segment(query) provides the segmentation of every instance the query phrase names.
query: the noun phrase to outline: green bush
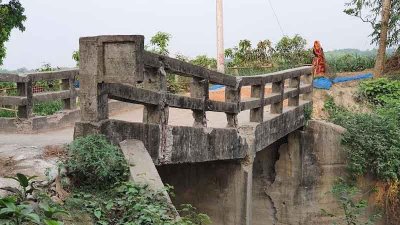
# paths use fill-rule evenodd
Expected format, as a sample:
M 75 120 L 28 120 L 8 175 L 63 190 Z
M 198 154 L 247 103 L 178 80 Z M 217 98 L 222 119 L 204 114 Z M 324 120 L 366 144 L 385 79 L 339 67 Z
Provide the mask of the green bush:
M 374 68 L 375 62 L 375 57 L 369 56 L 363 56 L 351 54 L 345 54 L 347 55 L 325 57 L 328 65 L 331 72 L 353 72 L 362 71 L 362 70 Z
M 181 217 L 180 221 L 175 219 L 175 215 L 163 193 L 150 190 L 145 186 L 139 186 L 129 182 L 123 182 L 119 184 L 116 184 L 113 188 L 102 191 L 90 192 L 78 192 L 73 194 L 71 198 L 67 200 L 66 204 L 68 208 L 76 209 L 80 209 L 92 215 L 97 224 L 113 224 L 120 225 L 127 224 L 148 225 L 152 224 L 157 225 L 204 225 L 212 223 L 206 214 L 199 214 L 195 213 L 195 208 L 186 206 L 180 211 Z
M 331 121 L 347 129 L 343 135 L 342 142 L 346 150 L 348 158 L 348 168 L 351 174 L 356 176 L 359 175 L 372 174 L 377 178 L 383 180 L 398 180 L 400 177 L 400 126 L 399 117 L 397 109 L 381 108 L 371 113 L 353 113 L 346 110 L 335 105 L 330 98 L 325 104 L 325 109 L 329 113 Z
M 332 188 L 331 193 L 337 200 L 342 211 L 343 211 L 343 215 L 336 215 L 322 209 L 324 215 L 337 218 L 337 221 L 332 222 L 335 224 L 360 225 L 375 224 L 373 223 L 382 216 L 379 213 L 375 212 L 368 216 L 367 215 L 368 211 L 367 209 L 368 205 L 367 201 L 361 198 L 362 194 L 360 190 L 355 186 L 348 181 L 341 178 L 339 178 L 335 183 Z
M 54 225 L 62 225 L 63 223 L 58 220 L 58 215 L 63 214 L 68 215 L 68 213 L 60 208 L 57 204 L 53 203 L 45 193 L 34 185 L 37 181 L 33 180 L 37 177 L 28 177 L 23 174 L 18 173 L 15 177 L 6 177 L 12 179 L 18 182 L 19 186 L 18 188 L 7 187 L 1 188 L 13 194 L 5 197 L 0 197 L 0 224 L 11 225 L 33 224 Z M 41 194 L 47 196 L 42 198 L 37 197 Z M 28 200 L 28 195 L 30 196 Z
M 377 105 L 383 106 L 387 104 L 391 104 L 397 101 L 400 102 L 400 81 L 396 80 L 391 80 L 384 78 L 375 79 L 366 81 L 360 83 L 358 94 L 359 94 L 361 98 L 372 104 Z
M 52 115 L 57 112 L 63 109 L 63 102 L 60 100 L 54 100 L 56 101 L 52 101 L 39 103 L 34 104 L 33 109 L 33 113 L 40 116 L 45 116 Z
M 0 109 L 0 117 L 3 118 L 11 118 L 16 117 L 16 113 L 10 110 Z
M 113 145 L 106 140 L 105 136 L 99 135 L 89 135 L 89 136 L 76 139 L 69 146 L 69 158 L 66 164 L 66 166 L 71 174 L 73 174 L 74 182 L 77 186 L 83 187 L 88 186 L 95 188 L 105 188 L 112 185 L 117 182 L 126 180 L 128 173 L 128 167 L 123 155 L 119 148 L 117 146 Z

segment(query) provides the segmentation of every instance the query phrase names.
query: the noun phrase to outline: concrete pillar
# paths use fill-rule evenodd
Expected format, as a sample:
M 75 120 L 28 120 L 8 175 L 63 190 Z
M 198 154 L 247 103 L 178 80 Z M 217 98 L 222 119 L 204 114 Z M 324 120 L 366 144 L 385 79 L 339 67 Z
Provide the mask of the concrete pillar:
M 144 89 L 160 92 L 158 93 L 167 93 L 167 85 L 166 74 L 163 68 L 155 69 L 157 68 L 146 68 L 145 72 L 143 85 Z M 160 124 L 165 126 L 168 124 L 169 112 L 169 107 L 160 103 L 159 105 L 145 105 L 143 112 L 143 123 L 147 123 Z
M 226 87 L 225 90 L 225 102 L 234 103 L 239 107 L 239 105 L 241 97 L 241 87 L 237 88 L 233 87 Z M 236 113 L 226 113 L 227 119 L 227 127 L 232 127 L 237 128 L 238 126 L 238 117 L 237 119 L 238 114 Z
M 190 89 L 190 93 L 192 98 L 198 98 L 203 100 L 204 104 L 204 106 L 202 110 L 193 110 L 194 124 L 193 126 L 198 127 L 206 127 L 207 125 L 206 112 L 206 105 L 209 97 L 208 92 L 208 80 L 200 78 L 195 78 L 195 76 L 192 80 Z
M 62 82 L 62 86 L 61 84 L 62 90 L 69 90 L 71 94 L 69 98 L 63 100 L 64 104 L 64 109 L 75 109 L 76 107 L 76 97 L 74 85 L 74 80 L 73 78 L 69 78 L 67 79 L 63 79 Z
M 251 97 L 254 98 L 259 98 L 261 103 L 261 107 L 253 109 L 250 110 L 250 122 L 263 122 L 264 112 L 264 100 L 265 84 L 260 84 L 262 85 L 255 85 L 251 86 Z
M 80 92 L 81 122 L 96 122 L 108 117 L 107 106 L 107 93 L 99 83 L 121 83 L 134 84 L 143 81 L 143 77 L 144 65 L 143 61 L 144 43 L 144 37 L 137 35 L 116 35 L 114 36 L 101 36 L 80 38 L 80 72 L 79 70 L 81 87 Z
M 289 88 L 294 88 L 300 91 L 300 77 L 297 77 L 289 79 Z M 293 97 L 289 97 L 288 102 L 288 106 L 299 106 L 299 98 L 300 94 L 297 95 Z
M 27 101 L 26 105 L 20 106 L 18 106 L 18 109 L 17 116 L 20 118 L 28 119 L 29 118 L 32 116 L 33 100 L 32 83 L 31 79 L 27 79 L 29 80 L 25 82 L 18 82 L 17 84 L 17 88 L 18 96 L 23 96 L 27 97 Z
M 248 161 L 241 162 L 232 160 L 233 161 L 223 161 L 189 164 L 163 165 L 157 168 L 163 182 L 174 186 L 175 197 L 173 200 L 174 205 L 178 206 L 185 203 L 191 204 L 200 211 L 209 215 L 214 225 L 252 225 L 251 221 L 252 173 L 252 164 Z
M 281 114 L 283 110 L 283 103 L 284 85 L 284 81 L 280 81 L 276 82 L 273 82 L 272 85 L 272 93 L 274 94 L 278 94 L 281 96 L 281 100 L 279 102 L 271 104 L 271 108 L 270 112 L 274 114 Z
M 304 75 L 304 83 L 307 84 L 312 85 L 313 83 L 313 75 L 311 74 L 306 74 L 308 75 Z M 303 94 L 303 100 L 313 101 L 312 100 L 313 94 L 312 90 L 311 92 Z

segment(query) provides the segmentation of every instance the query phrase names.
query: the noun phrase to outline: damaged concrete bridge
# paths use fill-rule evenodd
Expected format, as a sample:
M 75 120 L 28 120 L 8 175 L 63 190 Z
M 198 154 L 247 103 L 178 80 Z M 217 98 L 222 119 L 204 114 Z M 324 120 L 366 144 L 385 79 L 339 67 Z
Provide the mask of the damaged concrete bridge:
M 264 217 L 272 218 L 276 217 L 276 209 L 272 206 L 272 214 L 258 215 L 259 210 L 254 210 L 259 193 L 254 186 L 263 175 L 255 175 L 255 162 L 266 159 L 266 166 L 269 157 L 257 158 L 261 153 L 269 149 L 278 147 L 283 143 L 288 143 L 289 148 L 294 148 L 300 143 L 297 131 L 305 125 L 307 112 L 312 108 L 312 87 L 311 67 L 302 67 L 264 75 L 237 77 L 223 74 L 172 58 L 144 51 L 144 37 L 138 35 L 108 36 L 86 37 L 80 39 L 80 64 L 79 77 L 81 86 L 80 92 L 81 121 L 75 125 L 75 137 L 96 133 L 105 134 L 115 145 L 132 138 L 141 141 L 149 153 L 163 181 L 174 186 L 177 196 L 173 203 L 190 203 L 209 215 L 215 224 L 269 224 Z M 139 123 L 108 119 L 108 99 L 144 105 L 143 122 Z M 168 124 L 170 108 L 179 108 L 193 111 L 193 126 L 173 126 Z M 171 94 L 167 90 L 167 77 L 171 74 L 190 80 L 190 95 Z M 226 128 L 214 128 L 207 118 L 208 112 L 217 112 L 226 115 Z M 220 84 L 225 86 L 225 101 L 218 101 L 209 98 L 209 88 L 210 84 Z M 251 98 L 241 99 L 241 89 L 251 85 Z M 238 114 L 249 110 L 248 118 L 242 121 Z

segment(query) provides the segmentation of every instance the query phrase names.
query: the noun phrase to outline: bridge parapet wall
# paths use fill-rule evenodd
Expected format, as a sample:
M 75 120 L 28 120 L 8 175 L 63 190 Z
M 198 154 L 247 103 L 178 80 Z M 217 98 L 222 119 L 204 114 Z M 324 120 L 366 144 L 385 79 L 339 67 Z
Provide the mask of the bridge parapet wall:
M 172 58 L 144 51 L 144 36 L 99 36 L 80 39 L 81 113 L 81 121 L 75 125 L 75 137 L 96 133 L 105 134 L 115 145 L 127 139 L 137 139 L 143 142 L 155 163 L 164 182 L 174 184 L 182 195 L 175 201 L 187 200 L 211 215 L 216 224 L 252 224 L 252 207 L 253 163 L 256 153 L 305 125 L 305 110 L 312 105 L 312 82 L 311 67 L 302 67 L 264 75 L 237 77 L 224 74 Z M 107 104 L 108 99 L 144 105 L 143 118 L 141 123 L 135 123 L 109 119 Z M 167 74 L 189 77 L 191 81 L 189 96 L 169 93 L 167 89 Z M 191 110 L 194 122 L 192 126 L 173 126 L 169 124 L 169 107 Z M 212 128 L 208 122 L 206 113 L 212 111 L 226 114 L 226 128 Z M 220 84 L 225 86 L 225 98 L 222 102 L 210 99 L 209 88 L 210 84 Z M 248 122 L 244 123 L 240 121 L 239 112 L 250 110 Z M 251 86 L 251 98 L 242 98 L 242 87 Z M 270 94 L 265 91 L 268 85 L 271 90 Z
M 142 127 L 158 127 L 154 134 L 158 139 L 141 134 L 140 139 L 146 144 L 151 140 L 159 144 L 145 146 L 151 152 L 156 163 L 191 162 L 219 160 L 232 157 L 243 158 L 246 154 L 245 152 L 262 150 L 273 142 L 304 125 L 304 108 L 311 104 L 312 82 L 311 67 L 302 67 L 263 75 L 238 77 L 224 74 L 169 57 L 148 52 L 144 50 L 144 37 L 139 35 L 131 36 L 102 36 L 81 38 L 80 43 L 81 111 L 81 123 L 76 126 L 76 136 L 85 134 L 77 129 L 85 130 L 82 126 L 89 123 L 97 123 L 109 119 L 107 104 L 108 99 L 113 99 L 125 102 L 144 105 L 143 120 Z M 171 93 L 167 92 L 167 73 L 191 78 L 190 96 Z M 184 127 L 172 126 L 168 124 L 170 107 L 192 110 L 193 120 L 193 127 Z M 222 129 L 209 128 L 206 111 L 226 113 L 226 127 Z M 209 98 L 209 88 L 210 84 L 220 84 L 225 86 L 225 101 L 217 101 Z M 255 147 L 249 147 L 245 138 L 241 136 L 242 126 L 252 130 L 255 137 Z M 238 113 L 250 110 L 249 123 L 244 125 L 238 120 Z M 122 137 L 130 135 L 122 134 L 128 129 L 122 130 L 110 125 L 108 134 Z M 241 89 L 246 86 L 251 86 L 251 98 L 241 99 Z M 219 151 L 228 153 L 220 157 L 210 157 L 210 154 L 218 155 L 214 149 L 221 147 Z M 271 93 L 265 93 L 265 88 L 268 84 L 271 88 Z M 127 128 L 127 123 L 118 122 L 123 126 Z M 227 142 L 226 146 L 222 146 L 219 142 Z M 178 149 L 177 145 L 181 146 L 180 152 L 174 152 Z M 193 159 L 192 155 L 199 155 L 197 159 Z M 132 128 L 139 125 L 131 124 Z M 117 135 L 117 130 L 122 133 Z

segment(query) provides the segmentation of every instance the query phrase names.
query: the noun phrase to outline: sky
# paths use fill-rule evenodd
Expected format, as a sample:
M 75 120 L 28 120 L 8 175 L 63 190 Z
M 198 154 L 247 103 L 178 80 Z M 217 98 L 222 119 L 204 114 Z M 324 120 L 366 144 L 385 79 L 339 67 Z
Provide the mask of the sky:
M 202 54 L 215 57 L 216 50 L 215 0 L 67 0 L 20 0 L 26 10 L 27 19 L 25 32 L 14 30 L 11 35 L 10 41 L 6 43 L 7 55 L 2 68 L 13 69 L 24 67 L 31 69 L 39 68 L 43 63 L 49 63 L 53 66 L 70 67 L 76 65 L 72 59 L 72 52 L 79 48 L 78 42 L 79 37 L 101 35 L 124 34 L 140 34 L 145 36 L 147 41 L 158 31 L 168 32 L 173 36 L 170 45 L 170 52 L 174 54 L 182 54 L 192 57 Z M 282 27 L 282 32 L 267 0 L 224 0 L 224 24 L 225 48 L 233 47 L 242 39 L 248 39 L 254 42 L 261 40 L 268 39 L 275 43 L 284 35 L 291 35 L 299 34 L 308 40 L 309 46 L 315 40 L 320 40 L 325 50 L 346 48 L 369 49 L 375 47 L 370 45 L 369 35 L 371 31 L 370 25 L 362 23 L 359 19 L 351 17 L 343 13 L 344 5 L 347 0 L 270 0 Z

